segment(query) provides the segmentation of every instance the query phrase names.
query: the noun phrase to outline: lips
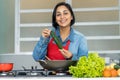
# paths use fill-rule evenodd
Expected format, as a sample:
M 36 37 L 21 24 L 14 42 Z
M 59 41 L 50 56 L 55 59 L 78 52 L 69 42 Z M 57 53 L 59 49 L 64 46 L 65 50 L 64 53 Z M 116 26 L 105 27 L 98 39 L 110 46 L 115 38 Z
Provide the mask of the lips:
M 67 22 L 67 20 L 60 20 L 60 23 L 63 24 Z

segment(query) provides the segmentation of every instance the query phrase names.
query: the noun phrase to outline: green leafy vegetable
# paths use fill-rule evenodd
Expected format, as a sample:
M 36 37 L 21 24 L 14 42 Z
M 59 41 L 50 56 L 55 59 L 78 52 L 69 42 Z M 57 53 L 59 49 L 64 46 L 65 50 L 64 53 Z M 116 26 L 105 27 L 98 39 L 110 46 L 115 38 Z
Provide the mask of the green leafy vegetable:
M 89 57 L 84 56 L 80 57 L 78 61 L 76 66 L 71 66 L 69 67 L 69 71 L 72 75 L 74 77 L 79 77 L 77 78 L 84 77 L 102 77 L 102 73 L 104 69 L 105 63 L 105 62 L 104 58 L 100 57 L 97 52 L 91 52 L 93 53 L 89 53 L 88 56 Z

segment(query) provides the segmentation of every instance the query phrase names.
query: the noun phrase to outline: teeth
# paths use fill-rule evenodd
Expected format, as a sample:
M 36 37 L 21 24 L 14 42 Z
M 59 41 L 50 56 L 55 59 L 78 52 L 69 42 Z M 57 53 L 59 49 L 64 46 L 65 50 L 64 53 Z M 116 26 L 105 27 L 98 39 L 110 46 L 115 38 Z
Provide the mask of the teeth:
M 66 20 L 62 20 L 61 23 L 67 22 L 66 21 Z

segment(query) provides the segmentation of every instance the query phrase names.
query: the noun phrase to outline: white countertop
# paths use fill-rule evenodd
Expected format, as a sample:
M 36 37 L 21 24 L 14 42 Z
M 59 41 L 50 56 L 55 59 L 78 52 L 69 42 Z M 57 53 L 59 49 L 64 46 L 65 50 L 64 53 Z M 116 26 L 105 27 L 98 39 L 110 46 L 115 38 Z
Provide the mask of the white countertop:
M 66 77 L 0 77 L 0 80 L 120 80 L 120 77 L 116 77 L 106 78 L 80 78 Z

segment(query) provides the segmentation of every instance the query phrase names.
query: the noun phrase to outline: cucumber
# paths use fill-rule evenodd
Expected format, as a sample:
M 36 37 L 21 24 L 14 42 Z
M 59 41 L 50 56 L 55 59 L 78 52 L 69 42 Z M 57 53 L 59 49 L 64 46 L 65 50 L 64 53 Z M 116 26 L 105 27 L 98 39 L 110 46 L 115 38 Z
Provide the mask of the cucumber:
M 62 44 L 58 37 L 57 37 L 53 31 L 51 31 L 50 34 L 53 38 L 59 49 L 62 49 Z
M 114 64 L 114 69 L 116 69 L 116 70 L 120 69 L 120 66 L 116 64 L 115 66 Z

